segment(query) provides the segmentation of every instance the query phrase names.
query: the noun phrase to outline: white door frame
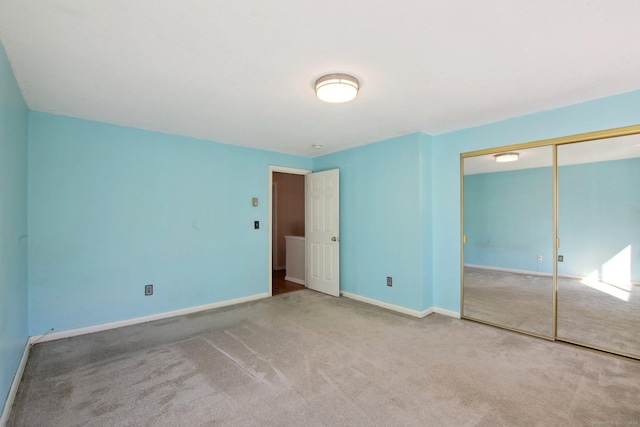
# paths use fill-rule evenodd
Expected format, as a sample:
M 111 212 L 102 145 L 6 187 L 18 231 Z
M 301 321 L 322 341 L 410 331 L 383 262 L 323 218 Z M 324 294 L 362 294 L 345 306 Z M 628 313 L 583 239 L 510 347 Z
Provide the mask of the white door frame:
M 269 269 L 268 271 L 269 295 L 272 296 L 272 275 L 273 253 L 273 202 L 274 204 L 273 195 L 273 173 L 276 172 L 298 175 L 306 175 L 313 172 L 310 170 L 271 165 L 269 167 L 269 204 L 268 208 L 269 212 L 268 223 L 269 250 L 268 251 L 269 262 L 268 263 Z
M 269 222 L 272 228 L 271 238 L 272 246 L 272 270 L 278 269 L 279 265 L 275 261 L 275 256 L 278 252 L 278 239 L 274 235 L 273 230 L 277 233 L 278 213 L 278 189 L 277 182 L 273 182 L 271 187 L 272 191 L 272 202 L 270 212 L 272 215 L 271 219 Z

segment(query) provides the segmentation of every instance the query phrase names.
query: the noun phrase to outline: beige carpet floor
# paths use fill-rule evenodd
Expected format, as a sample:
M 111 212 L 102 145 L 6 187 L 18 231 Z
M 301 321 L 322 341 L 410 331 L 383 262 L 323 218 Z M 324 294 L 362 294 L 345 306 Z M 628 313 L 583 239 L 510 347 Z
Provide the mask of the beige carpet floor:
M 423 319 L 415 319 L 344 298 L 335 298 L 304 290 L 245 304 L 68 339 L 34 345 L 9 422 L 10 426 L 356 426 L 567 426 L 638 425 L 640 421 L 640 363 L 564 344 L 560 344 L 472 322 L 434 314 Z

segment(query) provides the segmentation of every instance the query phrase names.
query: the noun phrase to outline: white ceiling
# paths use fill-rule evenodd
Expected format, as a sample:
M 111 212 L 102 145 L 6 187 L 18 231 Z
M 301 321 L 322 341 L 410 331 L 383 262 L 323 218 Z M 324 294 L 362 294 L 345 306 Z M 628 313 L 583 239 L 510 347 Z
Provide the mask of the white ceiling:
M 326 0 L 318 2 L 295 0 L 245 1 L 227 0 L 0 0 L 0 35 L 29 109 L 306 156 L 318 155 L 418 131 L 434 135 L 530 113 L 640 89 L 640 0 L 395 0 Z M 313 83 L 317 77 L 330 72 L 348 72 L 360 79 L 362 91 L 354 101 L 344 104 L 325 104 L 314 97 Z M 312 150 L 312 144 L 323 144 L 323 150 Z

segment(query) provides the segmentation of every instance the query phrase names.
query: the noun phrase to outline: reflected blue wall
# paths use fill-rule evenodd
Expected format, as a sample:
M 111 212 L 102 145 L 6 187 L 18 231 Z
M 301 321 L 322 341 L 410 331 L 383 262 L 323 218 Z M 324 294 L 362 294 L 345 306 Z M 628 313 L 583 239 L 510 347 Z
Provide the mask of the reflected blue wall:
M 603 266 L 630 245 L 626 261 L 634 281 L 640 280 L 640 166 L 640 158 L 565 166 L 558 168 L 559 190 L 559 235 L 561 242 L 559 253 L 565 260 L 558 264 L 560 274 L 586 276 L 595 272 L 601 278 Z M 467 237 L 464 263 L 512 269 L 553 273 L 553 228 L 552 171 L 550 167 L 523 170 L 480 174 L 465 176 L 465 233 Z M 537 254 L 543 255 L 543 262 L 537 262 Z
M 560 167 L 558 172 L 559 186 L 559 236 L 562 242 L 558 253 L 564 255 L 564 262 L 559 263 L 559 274 L 565 274 L 585 276 L 597 271 L 598 277 L 603 277 L 603 267 L 622 251 L 630 245 L 628 255 L 622 253 L 615 268 L 624 276 L 624 265 L 631 265 L 631 280 L 640 282 L 640 158 L 584 164 Z
M 538 272 L 553 273 L 553 172 L 551 167 L 511 171 L 468 175 L 464 179 L 464 228 L 467 241 L 464 248 L 465 264 L 469 264 Z M 542 261 L 538 261 L 537 256 L 542 254 Z

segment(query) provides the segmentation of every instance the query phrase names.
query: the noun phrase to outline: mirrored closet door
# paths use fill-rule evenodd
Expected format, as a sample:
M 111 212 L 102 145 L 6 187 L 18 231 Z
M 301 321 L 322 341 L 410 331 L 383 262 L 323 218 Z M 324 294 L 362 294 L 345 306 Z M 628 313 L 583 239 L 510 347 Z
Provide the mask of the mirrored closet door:
M 471 319 L 547 338 L 553 339 L 554 290 L 554 227 L 553 146 L 545 146 L 504 152 L 489 152 L 462 158 L 463 178 L 463 295 L 462 316 Z
M 462 154 L 462 318 L 473 320 L 549 339 L 572 343 L 633 358 L 640 359 L 640 125 L 626 127 Z
M 558 234 L 560 245 L 558 251 L 557 307 L 557 339 L 571 342 L 634 357 L 640 356 L 640 135 L 632 135 L 557 146 L 558 178 Z

